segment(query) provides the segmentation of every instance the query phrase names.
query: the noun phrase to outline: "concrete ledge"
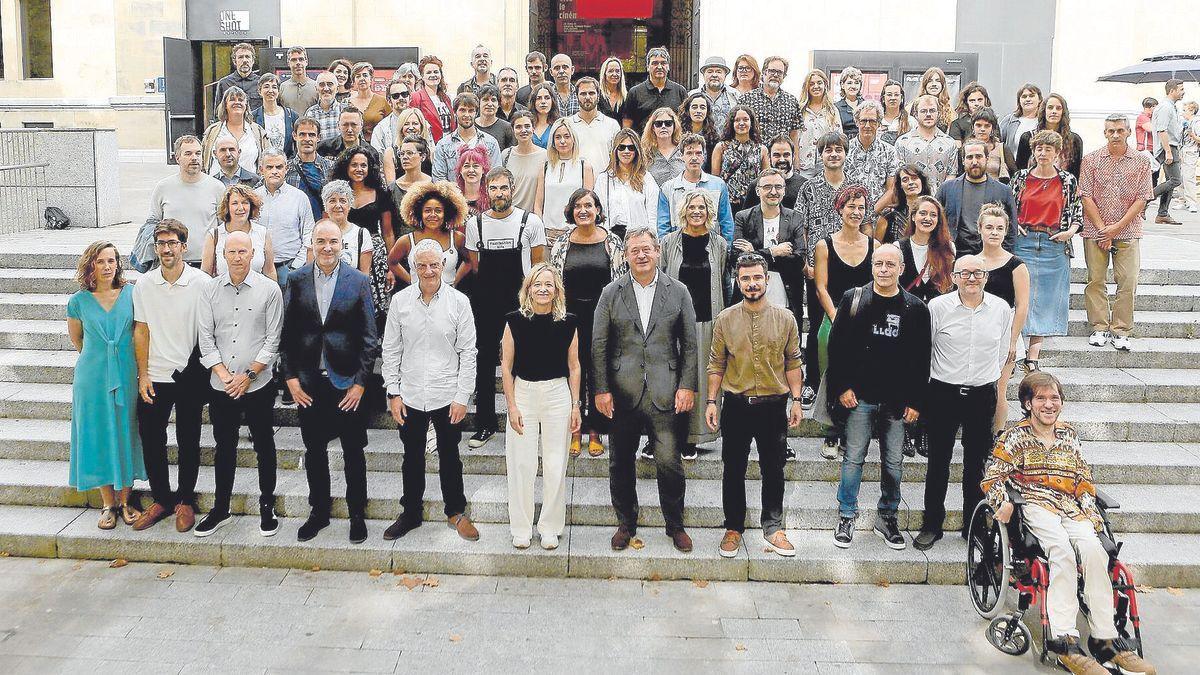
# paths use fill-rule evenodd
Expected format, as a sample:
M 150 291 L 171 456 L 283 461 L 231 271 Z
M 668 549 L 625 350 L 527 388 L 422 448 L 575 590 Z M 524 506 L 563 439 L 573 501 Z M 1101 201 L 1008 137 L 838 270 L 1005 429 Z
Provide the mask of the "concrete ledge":
M 612 551 L 610 541 L 613 532 L 612 528 L 572 526 L 571 548 L 568 575 L 575 577 L 607 578 L 611 577 L 662 580 L 673 579 L 748 580 L 748 560 L 744 549 L 736 558 L 722 558 L 716 553 L 724 530 L 708 529 L 694 529 L 688 531 L 693 540 L 694 551 L 688 555 L 676 550 L 662 528 L 640 526 L 637 536 L 645 545 L 640 549 L 629 548 L 624 551 Z
M 33 557 L 57 557 L 59 553 L 57 543 L 57 534 L 86 512 L 86 509 L 15 506 L 5 506 L 0 512 L 0 552 L 11 555 Z

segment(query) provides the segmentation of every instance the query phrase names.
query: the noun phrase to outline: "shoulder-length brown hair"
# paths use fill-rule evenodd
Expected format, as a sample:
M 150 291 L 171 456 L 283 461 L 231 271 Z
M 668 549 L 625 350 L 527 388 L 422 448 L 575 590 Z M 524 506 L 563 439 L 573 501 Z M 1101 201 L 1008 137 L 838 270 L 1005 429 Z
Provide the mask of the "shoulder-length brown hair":
M 753 77 L 751 81 L 754 88 L 758 88 L 761 84 L 761 69 L 755 57 L 749 54 L 743 54 L 738 56 L 734 63 L 733 69 L 730 74 L 731 79 L 730 86 L 736 86 L 738 83 L 736 72 L 738 66 L 743 63 L 750 67 L 753 73 Z
M 1070 114 L 1068 105 L 1064 97 L 1057 93 L 1050 93 L 1043 98 L 1039 109 L 1036 130 L 1050 130 L 1046 116 L 1047 103 L 1052 99 L 1057 100 L 1062 107 L 1062 115 L 1058 127 L 1057 132 L 1061 138 L 1061 155 L 1060 162 L 1062 166 L 1067 167 L 1071 160 L 1074 150 L 1073 134 L 1071 130 Z M 1033 148 L 1031 135 L 1031 150 Z
M 408 190 L 401 202 L 400 210 L 405 222 L 416 226 L 420 229 L 425 229 L 420 217 L 423 205 L 430 199 L 436 199 L 441 203 L 445 212 L 442 229 L 447 232 L 460 229 L 464 223 L 468 214 L 468 206 L 466 200 L 455 184 L 444 181 L 418 183 Z
M 641 145 L 641 140 L 633 129 L 622 127 L 612 139 L 608 171 L 610 175 L 618 180 L 627 181 L 634 190 L 641 192 L 644 185 L 644 178 L 647 172 L 647 166 Z M 628 172 L 622 167 L 618 154 L 618 147 L 622 141 L 627 141 L 635 146 L 634 159 Z
M 77 264 L 76 279 L 82 290 L 96 291 L 95 261 L 103 251 L 111 248 L 117 260 L 117 270 L 113 280 L 113 288 L 122 288 L 126 282 L 123 273 L 123 267 L 121 263 L 121 256 L 118 249 L 112 242 L 105 240 L 100 240 L 89 245 L 82 254 Z
M 217 215 L 220 221 L 226 224 L 230 222 L 230 200 L 235 193 L 250 203 L 249 221 L 257 220 L 263 203 L 262 198 L 251 189 L 241 184 L 235 184 L 227 187 L 217 206 Z
M 905 238 L 911 237 L 916 230 L 915 211 L 924 203 L 929 203 L 934 207 L 937 215 L 937 223 L 928 243 L 927 264 L 930 284 L 943 293 L 948 292 L 953 286 L 952 276 L 955 257 L 955 252 L 950 237 L 947 218 L 940 202 L 934 196 L 922 195 L 915 201 L 913 209 L 909 214 L 904 233 Z

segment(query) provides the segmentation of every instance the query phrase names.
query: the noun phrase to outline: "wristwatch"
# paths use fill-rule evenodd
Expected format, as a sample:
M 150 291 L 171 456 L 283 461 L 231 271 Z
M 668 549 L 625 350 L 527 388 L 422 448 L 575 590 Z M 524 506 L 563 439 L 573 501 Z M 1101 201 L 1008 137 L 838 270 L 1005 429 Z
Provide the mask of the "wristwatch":
M 707 399 L 706 402 L 706 404 L 717 404 L 717 400 L 715 399 Z
M 245 373 L 250 381 L 255 381 L 257 377 L 257 373 L 251 369 L 248 368 Z

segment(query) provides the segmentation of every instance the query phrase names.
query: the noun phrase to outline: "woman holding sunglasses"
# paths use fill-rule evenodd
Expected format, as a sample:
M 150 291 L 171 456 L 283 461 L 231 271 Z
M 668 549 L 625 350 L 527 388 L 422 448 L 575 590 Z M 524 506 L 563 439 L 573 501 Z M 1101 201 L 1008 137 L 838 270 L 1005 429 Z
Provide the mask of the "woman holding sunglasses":
M 610 230 L 622 238 L 629 227 L 657 227 L 657 210 L 660 190 L 657 182 L 645 164 L 639 138 L 632 129 L 622 129 L 614 136 L 609 168 L 599 174 L 596 179 L 595 190 L 608 217 Z

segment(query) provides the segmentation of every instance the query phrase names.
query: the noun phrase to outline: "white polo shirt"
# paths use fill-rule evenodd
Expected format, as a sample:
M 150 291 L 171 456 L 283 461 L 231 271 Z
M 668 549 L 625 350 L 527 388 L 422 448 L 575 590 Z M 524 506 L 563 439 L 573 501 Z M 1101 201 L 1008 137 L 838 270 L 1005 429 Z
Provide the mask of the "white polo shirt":
M 173 285 L 163 279 L 161 266 L 141 276 L 133 288 L 134 320 L 148 325 L 150 333 L 150 342 L 148 360 L 148 372 L 153 382 L 172 382 L 174 372 L 184 370 L 198 342 L 198 308 L 201 297 L 211 278 L 204 272 L 185 264 L 183 272 Z

